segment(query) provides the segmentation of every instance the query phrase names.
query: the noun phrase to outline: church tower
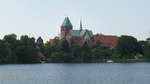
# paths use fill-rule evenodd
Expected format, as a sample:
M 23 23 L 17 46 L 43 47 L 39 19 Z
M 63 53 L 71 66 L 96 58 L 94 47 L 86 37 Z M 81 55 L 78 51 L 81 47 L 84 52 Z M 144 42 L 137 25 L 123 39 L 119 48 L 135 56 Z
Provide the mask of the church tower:
M 63 22 L 61 26 L 61 37 L 62 39 L 66 37 L 66 36 L 69 32 L 69 31 L 73 29 L 73 27 L 68 17 L 66 17 Z

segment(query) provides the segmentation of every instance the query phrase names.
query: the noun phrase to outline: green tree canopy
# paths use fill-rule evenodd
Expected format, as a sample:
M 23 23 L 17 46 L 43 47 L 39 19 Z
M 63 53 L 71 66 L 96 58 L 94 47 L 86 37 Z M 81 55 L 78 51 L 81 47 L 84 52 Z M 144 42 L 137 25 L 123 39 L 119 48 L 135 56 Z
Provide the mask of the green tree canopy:
M 21 44 L 17 47 L 17 52 L 16 52 L 18 60 L 16 60 L 20 63 L 34 63 L 39 62 L 39 60 L 37 56 L 36 55 L 36 49 L 35 40 L 34 42 L 33 38 L 31 38 L 26 35 L 22 36 L 21 36 L 19 43 Z
M 62 40 L 61 45 L 60 43 L 60 48 L 62 51 L 69 52 L 70 50 L 69 42 L 66 40 Z
M 144 54 L 146 58 L 150 59 L 150 38 L 148 38 L 144 49 Z
M 9 52 L 9 56 L 7 58 L 7 62 L 10 63 L 16 63 L 17 58 L 16 55 L 16 48 L 18 44 L 17 36 L 14 34 L 8 34 L 10 35 L 5 35 L 3 39 L 4 43 L 5 41 L 6 46 L 9 50 L 8 54 Z
M 8 59 L 11 55 L 11 52 L 9 48 L 8 47 L 7 43 L 6 43 L 2 40 L 0 40 L 0 64 L 5 63 L 9 63 L 8 60 Z
M 120 40 L 118 42 L 117 50 L 120 55 L 124 58 L 134 58 L 135 53 L 136 55 L 138 44 L 137 39 L 131 36 L 127 36 L 123 35 L 125 36 L 121 36 Z

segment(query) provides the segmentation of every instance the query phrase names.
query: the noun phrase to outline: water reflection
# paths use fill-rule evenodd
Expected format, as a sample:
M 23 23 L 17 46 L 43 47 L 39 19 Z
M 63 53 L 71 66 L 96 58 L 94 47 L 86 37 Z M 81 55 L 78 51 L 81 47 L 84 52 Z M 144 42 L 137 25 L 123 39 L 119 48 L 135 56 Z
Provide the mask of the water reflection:
M 0 65 L 0 84 L 149 84 L 150 82 L 150 63 L 97 63 L 73 64 L 58 63 L 54 64 L 28 64 L 22 65 L 24 64 L 14 65 Z

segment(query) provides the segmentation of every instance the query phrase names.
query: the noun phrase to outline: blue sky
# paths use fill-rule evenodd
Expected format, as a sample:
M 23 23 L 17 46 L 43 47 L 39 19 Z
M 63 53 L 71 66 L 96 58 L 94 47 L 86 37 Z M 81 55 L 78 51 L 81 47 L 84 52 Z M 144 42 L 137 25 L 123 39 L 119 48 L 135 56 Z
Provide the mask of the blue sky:
M 60 26 L 66 16 L 70 16 L 69 17 L 74 27 L 74 29 L 78 29 L 80 21 L 80 19 L 82 19 L 83 27 L 84 27 L 93 31 L 93 33 L 100 33 L 108 35 L 130 35 L 134 36 L 140 40 L 144 40 L 150 36 L 150 0 L 0 0 L 0 39 L 1 37 L 2 39 L 5 34 L 15 33 L 19 36 L 27 34 L 27 35 L 32 36 L 36 38 L 39 36 L 43 36 L 42 37 L 45 41 L 58 35 L 60 31 Z

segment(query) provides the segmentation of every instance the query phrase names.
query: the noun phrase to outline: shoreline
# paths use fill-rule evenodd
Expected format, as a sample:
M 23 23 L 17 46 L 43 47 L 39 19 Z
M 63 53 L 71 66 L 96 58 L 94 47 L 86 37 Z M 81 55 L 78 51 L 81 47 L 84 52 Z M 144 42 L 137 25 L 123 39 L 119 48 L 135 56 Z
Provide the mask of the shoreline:
M 112 60 L 112 62 L 103 61 L 99 60 L 85 61 L 80 61 L 82 60 L 78 61 L 74 61 L 66 62 L 62 60 L 60 61 L 61 60 L 49 61 L 47 60 L 43 62 L 45 63 L 40 62 L 42 63 L 38 62 L 40 63 L 11 63 L 13 64 L 44 64 L 48 63 L 46 64 L 51 63 L 67 63 L 67 64 L 71 63 L 69 64 L 74 63 L 141 63 L 150 62 L 150 59 L 116 59 Z M 0 64 L 1 65 L 9 65 L 10 63 L 5 63 L 7 64 L 3 63 L 5 64 Z
M 150 59 L 116 59 L 112 60 L 112 62 L 103 61 L 99 60 L 85 61 L 78 61 L 80 60 L 76 61 L 64 62 L 63 60 L 59 61 L 59 60 L 54 61 L 50 61 L 48 60 L 44 62 L 47 63 L 137 63 L 146 62 L 150 62 Z

